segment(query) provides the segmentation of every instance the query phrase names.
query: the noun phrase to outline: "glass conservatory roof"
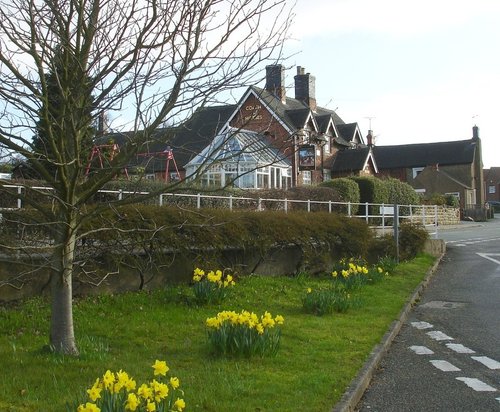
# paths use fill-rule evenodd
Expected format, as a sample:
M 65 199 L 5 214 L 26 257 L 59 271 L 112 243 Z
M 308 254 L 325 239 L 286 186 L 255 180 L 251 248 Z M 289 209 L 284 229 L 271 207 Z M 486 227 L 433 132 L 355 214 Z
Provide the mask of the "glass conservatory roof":
M 199 165 L 214 162 L 247 163 L 257 165 L 272 165 L 280 167 L 289 167 L 291 164 L 290 160 L 282 153 L 267 142 L 265 137 L 258 133 L 252 131 L 231 129 L 216 136 L 213 141 L 189 162 L 186 167 Z

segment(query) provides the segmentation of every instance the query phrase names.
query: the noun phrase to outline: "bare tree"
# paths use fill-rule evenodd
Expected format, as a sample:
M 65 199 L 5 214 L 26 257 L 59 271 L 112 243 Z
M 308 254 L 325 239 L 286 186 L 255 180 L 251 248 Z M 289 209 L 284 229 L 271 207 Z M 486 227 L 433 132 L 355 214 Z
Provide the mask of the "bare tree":
M 53 190 L 37 194 L 45 199 L 37 202 L 26 196 L 25 201 L 40 212 L 46 230 L 50 233 L 51 249 L 50 253 L 52 306 L 50 342 L 54 350 L 69 354 L 79 354 L 74 335 L 72 308 L 72 280 L 79 229 L 98 212 L 84 207 L 100 188 L 118 174 L 143 145 L 151 138 L 156 128 L 166 122 L 172 124 L 182 119 L 196 107 L 212 100 L 216 94 L 253 82 L 263 63 L 279 58 L 291 23 L 291 12 L 284 0 L 0 0 L 0 146 L 26 158 L 31 166 Z M 128 119 L 126 141 L 118 154 L 109 160 L 108 166 L 86 176 L 89 130 L 102 112 L 110 113 L 116 118 Z M 43 144 L 33 144 L 38 124 L 43 124 Z

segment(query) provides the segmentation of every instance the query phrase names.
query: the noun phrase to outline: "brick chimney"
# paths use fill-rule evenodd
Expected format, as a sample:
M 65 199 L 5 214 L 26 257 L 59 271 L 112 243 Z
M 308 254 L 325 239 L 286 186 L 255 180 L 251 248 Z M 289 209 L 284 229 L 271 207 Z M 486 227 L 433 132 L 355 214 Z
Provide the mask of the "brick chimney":
M 285 70 L 283 65 L 267 65 L 266 68 L 266 81 L 265 90 L 271 93 L 278 98 L 284 103 L 286 102 L 285 79 Z
M 297 68 L 297 74 L 294 78 L 295 82 L 295 99 L 302 101 L 312 110 L 316 110 L 317 105 L 315 95 L 315 77 L 309 73 L 305 73 L 305 69 L 299 65 Z
M 374 146 L 375 142 L 374 141 L 373 131 L 372 130 L 368 130 L 368 135 L 366 136 L 367 140 L 367 146 L 371 147 Z
M 473 135 L 472 139 L 474 140 L 478 140 L 479 138 L 479 127 L 476 125 L 474 125 L 473 128 Z

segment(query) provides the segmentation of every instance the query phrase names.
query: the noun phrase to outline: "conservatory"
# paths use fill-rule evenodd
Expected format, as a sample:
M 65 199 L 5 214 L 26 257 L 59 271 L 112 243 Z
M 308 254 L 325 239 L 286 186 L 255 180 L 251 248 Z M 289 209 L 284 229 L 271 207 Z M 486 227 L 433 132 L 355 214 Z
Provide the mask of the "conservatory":
M 189 162 L 185 165 L 187 179 L 198 179 L 201 185 L 207 187 L 221 187 L 232 186 L 244 189 L 280 188 L 287 189 L 291 184 L 291 164 L 284 154 L 269 144 L 264 136 L 255 132 L 244 130 L 229 129 L 229 130 L 216 136 L 213 141 Z

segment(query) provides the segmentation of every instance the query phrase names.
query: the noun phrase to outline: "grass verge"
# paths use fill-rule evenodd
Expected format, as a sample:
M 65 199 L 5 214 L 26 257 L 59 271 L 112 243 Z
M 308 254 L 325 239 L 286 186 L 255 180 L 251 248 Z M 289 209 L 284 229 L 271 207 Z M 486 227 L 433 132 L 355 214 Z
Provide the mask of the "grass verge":
M 15 308 L 0 308 L 0 368 L 2 375 L 0 386 L 0 411 L 63 411 L 67 403 L 72 403 L 108 369 L 115 371 L 124 369 L 139 382 L 151 380 L 151 366 L 156 359 L 167 361 L 173 375 L 179 376 L 188 411 L 285 411 L 300 410 L 329 411 L 340 398 L 371 352 L 395 319 L 410 295 L 422 280 L 435 259 L 429 256 L 419 256 L 416 260 L 398 265 L 394 274 L 375 284 L 366 286 L 355 292 L 362 304 L 346 312 L 322 316 L 307 315 L 302 308 L 301 300 L 307 289 L 324 286 L 330 279 L 323 277 L 262 277 L 252 276 L 241 278 L 223 304 L 199 307 L 190 304 L 192 292 L 187 286 L 171 287 L 164 290 L 109 296 L 90 297 L 76 301 L 74 309 L 76 335 L 81 355 L 77 358 L 55 355 L 45 350 L 49 325 L 49 303 L 43 299 L 32 299 Z M 245 309 L 261 314 L 265 311 L 284 316 L 281 346 L 275 358 L 227 359 L 212 357 L 208 351 L 205 319 L 225 309 L 238 311 Z

